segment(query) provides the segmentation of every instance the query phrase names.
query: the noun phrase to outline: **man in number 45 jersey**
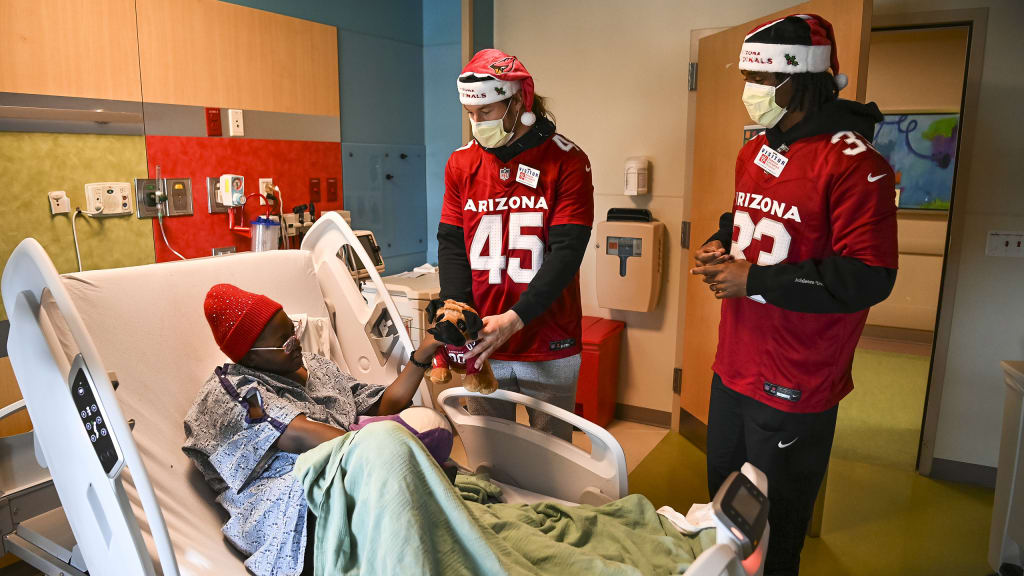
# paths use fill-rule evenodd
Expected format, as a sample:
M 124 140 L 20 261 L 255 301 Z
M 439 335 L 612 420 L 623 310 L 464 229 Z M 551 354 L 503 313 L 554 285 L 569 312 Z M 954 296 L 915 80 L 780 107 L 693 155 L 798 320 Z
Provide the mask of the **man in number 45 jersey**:
M 488 356 L 501 388 L 531 395 L 570 411 L 574 408 L 581 347 L 581 307 L 578 272 L 590 235 L 593 218 L 593 189 L 589 159 L 579 147 L 558 133 L 545 112 L 542 99 L 533 93 L 533 79 L 518 58 L 490 48 L 475 55 L 458 78 L 460 100 L 472 121 L 474 139 L 451 155 L 445 170 L 445 195 L 438 232 L 441 297 L 470 303 L 482 314 L 484 326 L 480 338 L 466 360 L 480 365 Z M 470 412 L 514 419 L 514 406 L 505 402 L 471 399 Z M 530 424 L 570 440 L 571 426 L 530 410 Z
M 765 575 L 795 575 L 814 501 L 828 465 L 839 401 L 852 390 L 851 362 L 870 307 L 888 297 L 895 281 L 898 258 L 894 174 L 887 161 L 870 146 L 875 124 L 883 118 L 876 107 L 836 98 L 847 79 L 840 73 L 832 26 L 817 15 L 796 15 L 759 25 L 747 35 L 741 50 L 739 68 L 746 80 L 743 99 L 752 120 L 768 130 L 744 145 L 737 159 L 733 211 L 721 218 L 721 230 L 698 251 L 696 269 L 723 304 L 709 410 L 707 447 L 709 488 L 713 495 L 729 473 L 749 461 L 768 474 L 771 529 Z

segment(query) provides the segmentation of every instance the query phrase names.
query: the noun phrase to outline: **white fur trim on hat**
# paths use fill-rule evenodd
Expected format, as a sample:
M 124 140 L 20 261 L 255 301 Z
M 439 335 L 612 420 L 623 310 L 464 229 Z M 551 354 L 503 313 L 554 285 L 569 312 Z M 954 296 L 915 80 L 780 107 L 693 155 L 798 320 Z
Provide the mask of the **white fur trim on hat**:
M 521 121 L 523 125 L 528 126 L 532 126 L 536 122 L 537 118 L 535 114 L 531 111 L 525 111 L 521 116 Z
M 831 45 L 789 45 L 746 42 L 742 45 L 739 64 L 739 70 L 787 73 L 812 73 L 828 71 L 830 65 Z
M 492 77 L 476 82 L 463 82 L 461 77 L 474 75 L 470 73 L 460 76 L 457 85 L 459 93 L 460 103 L 464 105 L 482 105 L 505 100 L 519 92 L 521 88 L 522 81 L 505 81 Z

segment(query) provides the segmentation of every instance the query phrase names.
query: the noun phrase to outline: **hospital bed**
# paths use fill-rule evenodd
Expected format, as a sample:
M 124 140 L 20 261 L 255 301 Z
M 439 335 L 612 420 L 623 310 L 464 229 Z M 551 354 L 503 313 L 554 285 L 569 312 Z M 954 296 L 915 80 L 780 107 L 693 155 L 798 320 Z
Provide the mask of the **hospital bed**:
M 20 513 L 0 519 L 4 547 L 47 574 L 138 575 L 244 574 L 243 558 L 219 534 L 226 518 L 200 474 L 182 452 L 183 417 L 214 366 L 226 361 L 210 335 L 201 304 L 210 286 L 227 281 L 280 301 L 287 313 L 330 318 L 335 328 L 330 351 L 334 361 L 363 382 L 390 383 L 406 360 L 412 346 L 399 315 L 369 255 L 341 217 L 329 212 L 307 234 L 300 250 L 247 253 L 135 267 L 60 275 L 36 240 L 26 238 L 11 255 L 2 277 L 3 298 L 11 324 L 7 350 L 35 430 L 0 442 L 0 478 L 4 504 L 23 502 Z M 491 396 L 539 409 L 571 423 L 589 436 L 592 446 L 589 453 L 561 440 L 515 423 L 467 414 L 459 399 L 473 394 L 457 387 L 438 397 L 464 443 L 471 471 L 488 472 L 502 487 L 509 501 L 561 500 L 570 503 L 600 503 L 627 495 L 626 467 L 621 447 L 606 430 L 566 411 L 522 395 L 500 391 Z M 765 525 L 756 551 L 741 563 L 735 539 L 720 524 L 717 545 L 705 551 L 687 573 L 696 576 L 760 574 L 767 538 Z M 371 308 L 337 253 L 346 245 L 361 259 L 380 298 Z M 765 476 L 748 464 L 744 472 L 763 493 L 768 493 Z M 422 385 L 413 402 L 429 406 L 431 399 Z M 9 413 L 23 406 L 17 403 L 1 411 Z

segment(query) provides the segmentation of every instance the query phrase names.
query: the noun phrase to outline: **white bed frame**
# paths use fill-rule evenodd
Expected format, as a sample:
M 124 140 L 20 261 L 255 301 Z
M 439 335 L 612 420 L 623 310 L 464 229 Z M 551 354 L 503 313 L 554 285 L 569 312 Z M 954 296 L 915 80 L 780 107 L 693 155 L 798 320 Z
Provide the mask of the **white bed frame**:
M 234 282 L 282 301 L 287 312 L 332 317 L 338 339 L 333 359 L 363 382 L 391 383 L 413 348 L 397 310 L 371 260 L 347 224 L 335 213 L 326 213 L 308 232 L 300 250 L 253 253 L 60 276 L 39 242 L 27 238 L 14 250 L 3 272 L 2 293 L 10 321 L 9 356 L 35 431 L 0 441 L 1 508 L 21 501 L 25 507 L 13 526 L 0 525 L 5 551 L 14 553 L 46 574 L 90 575 L 215 574 L 245 573 L 241 557 L 217 536 L 224 517 L 182 451 L 184 413 L 214 365 L 225 360 L 209 336 L 201 310 L 202 295 L 215 281 Z M 458 400 L 472 394 L 458 387 L 441 393 L 439 401 L 462 437 L 471 470 L 487 471 L 502 485 L 511 501 L 562 500 L 571 503 L 600 503 L 627 495 L 626 467 L 621 447 L 605 429 L 566 411 L 525 396 L 501 391 L 492 396 L 531 407 L 567 421 L 591 437 L 591 453 L 519 424 L 468 414 Z M 68 378 L 72 358 L 80 352 L 123 456 L 125 468 L 111 480 L 100 466 L 71 399 Z M 704 552 L 687 573 L 696 576 L 735 576 L 760 574 L 762 549 L 742 565 L 725 531 L 719 530 L 719 544 Z M 362 260 L 381 299 L 370 308 L 336 253 L 346 244 Z M 394 320 L 394 343 L 385 357 L 368 330 L 386 312 Z M 745 473 L 767 493 L 765 477 L 751 467 Z M 430 396 L 423 384 L 413 402 L 430 406 Z M 116 367 L 121 385 L 116 392 L 108 367 Z M 47 507 L 44 501 L 55 491 L 60 500 Z M 14 405 L 0 411 L 0 418 L 22 407 Z

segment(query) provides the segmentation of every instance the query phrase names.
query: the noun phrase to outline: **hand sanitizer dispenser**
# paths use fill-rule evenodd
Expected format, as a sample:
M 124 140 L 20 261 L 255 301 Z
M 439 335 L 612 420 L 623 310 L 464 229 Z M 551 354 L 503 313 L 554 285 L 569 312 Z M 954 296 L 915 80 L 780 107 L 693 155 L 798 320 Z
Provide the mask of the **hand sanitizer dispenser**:
M 597 223 L 597 297 L 599 306 L 605 308 L 644 312 L 649 312 L 656 307 L 660 294 L 664 241 L 666 229 L 663 223 L 653 220 L 649 211 L 642 209 L 613 209 L 609 210 L 606 221 Z

